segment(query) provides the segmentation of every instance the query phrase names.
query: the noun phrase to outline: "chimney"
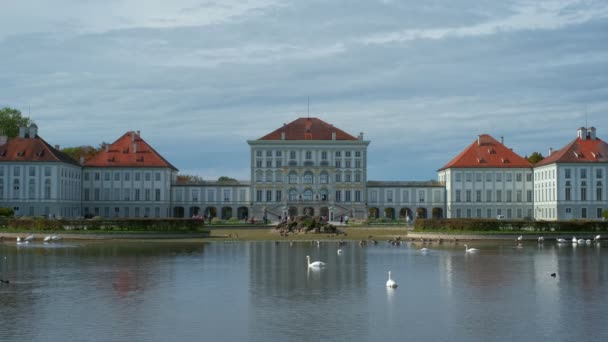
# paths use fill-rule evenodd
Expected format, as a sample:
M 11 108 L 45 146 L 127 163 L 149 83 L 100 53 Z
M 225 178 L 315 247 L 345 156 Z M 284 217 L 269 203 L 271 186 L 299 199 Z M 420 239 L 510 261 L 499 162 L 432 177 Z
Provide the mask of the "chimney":
M 553 152 L 553 148 L 551 146 L 549 149 L 549 156 L 551 156 Z
M 34 138 L 37 137 L 38 128 L 36 124 L 32 123 L 29 127 L 29 136 L 30 138 Z
M 588 128 L 588 135 L 590 140 L 595 140 L 596 138 L 596 129 L 595 127 L 592 127 Z
M 105 152 L 109 152 L 109 144 L 106 144 L 105 147 Z
M 137 153 L 137 144 L 135 141 L 133 144 L 133 153 Z
M 364 134 L 365 133 L 361 132 L 359 134 L 359 140 L 363 140 L 364 138 Z
M 24 127 L 19 127 L 19 136 L 17 137 L 21 138 L 25 138 L 26 136 L 26 128 Z
M 285 140 L 286 139 L 286 135 L 285 132 L 281 132 L 281 140 Z
M 131 131 L 131 139 L 133 143 L 135 140 L 135 132 L 133 131 Z
M 332 132 L 332 140 L 336 140 L 336 132 Z
M 60 150 L 60 146 L 61 145 L 57 144 L 55 146 L 54 144 L 54 148 L 57 150 Z
M 501 144 L 505 145 L 504 144 L 504 137 L 502 136 L 500 137 L 501 141 Z
M 138 138 L 140 135 L 140 130 L 138 130 L 136 132 Z
M 584 127 L 580 127 L 577 131 L 577 137 L 582 140 L 586 140 L 587 138 L 587 129 Z
M 481 135 L 478 135 L 477 140 L 478 147 L 479 146 L 481 146 Z

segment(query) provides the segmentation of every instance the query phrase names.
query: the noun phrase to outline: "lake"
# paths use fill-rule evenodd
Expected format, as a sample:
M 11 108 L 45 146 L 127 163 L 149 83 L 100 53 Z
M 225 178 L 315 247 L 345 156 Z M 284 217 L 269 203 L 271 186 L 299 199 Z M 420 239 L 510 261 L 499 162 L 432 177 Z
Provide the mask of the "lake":
M 46 245 L 41 242 L 19 247 L 13 242 L 0 243 L 0 278 L 10 280 L 10 284 L 0 284 L 0 341 L 395 341 L 400 340 L 459 341 L 535 341 L 550 339 L 560 341 L 608 341 L 608 305 L 604 301 L 608 294 L 608 243 L 575 246 L 547 241 L 542 245 L 531 242 L 518 246 L 514 243 L 471 242 L 469 247 L 480 248 L 478 253 L 465 253 L 463 244 L 417 245 L 409 243 L 393 246 L 385 242 L 361 248 L 355 241 L 342 246 L 343 254 L 337 255 L 337 242 L 298 242 L 293 244 L 268 242 L 144 242 L 64 242 Z M 327 264 L 323 270 L 310 270 L 306 265 L 306 254 Z M 397 289 L 387 289 L 386 284 L 389 269 L 398 285 Z M 421 247 L 431 248 L 426 254 L 419 251 Z

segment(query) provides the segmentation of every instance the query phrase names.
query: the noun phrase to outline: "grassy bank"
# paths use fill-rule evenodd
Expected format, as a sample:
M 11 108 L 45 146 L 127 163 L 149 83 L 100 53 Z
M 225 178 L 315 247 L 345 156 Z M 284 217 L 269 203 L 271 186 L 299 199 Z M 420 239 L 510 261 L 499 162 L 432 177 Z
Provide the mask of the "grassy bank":
M 229 228 L 220 228 L 208 227 L 209 231 L 209 237 L 205 238 L 205 241 L 292 241 L 315 240 L 333 240 L 337 241 L 342 240 L 367 240 L 370 238 L 378 240 L 384 240 L 399 236 L 404 237 L 408 234 L 404 228 L 365 227 L 351 228 L 340 228 L 340 230 L 347 234 L 343 234 L 311 233 L 290 234 L 287 236 L 281 236 L 277 231 L 272 228 L 265 229 Z

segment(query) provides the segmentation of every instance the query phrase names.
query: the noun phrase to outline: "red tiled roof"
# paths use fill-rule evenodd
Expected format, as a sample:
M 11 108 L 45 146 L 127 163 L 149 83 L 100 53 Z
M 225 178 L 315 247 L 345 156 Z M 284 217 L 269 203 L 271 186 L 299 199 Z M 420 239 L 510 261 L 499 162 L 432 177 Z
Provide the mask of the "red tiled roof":
M 532 167 L 531 163 L 514 152 L 488 134 L 483 134 L 463 151 L 439 170 L 439 171 L 450 168 L 515 168 Z
M 260 140 L 282 140 L 282 133 L 285 133 L 285 140 L 332 140 L 332 133 L 336 133 L 336 140 L 358 140 L 357 138 L 326 122 L 317 118 L 298 118 L 292 122 L 281 127 L 259 139 Z
M 126 133 L 114 142 L 99 152 L 93 157 L 85 163 L 85 167 L 136 167 L 169 168 L 177 170 L 174 166 L 165 159 L 149 145 L 146 141 L 142 139 L 138 133 L 132 131 Z
M 534 167 L 542 166 L 554 163 L 566 163 L 599 162 L 608 162 L 608 144 L 600 139 L 599 138 L 582 140 L 581 138 L 577 138 L 571 142 L 560 150 L 554 152 L 549 156 L 537 163 Z
M 74 160 L 67 155 L 53 147 L 40 137 L 37 136 L 33 138 L 22 138 L 18 137 L 9 139 L 6 143 L 0 146 L 0 162 L 61 162 L 75 165 L 79 165 L 77 161 Z

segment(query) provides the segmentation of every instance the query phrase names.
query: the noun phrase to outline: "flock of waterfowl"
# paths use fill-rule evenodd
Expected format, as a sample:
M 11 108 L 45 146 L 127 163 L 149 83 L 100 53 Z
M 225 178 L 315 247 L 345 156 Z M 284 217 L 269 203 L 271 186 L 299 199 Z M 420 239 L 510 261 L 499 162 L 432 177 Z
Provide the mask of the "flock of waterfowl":
M 26 237 L 25 238 L 17 236 L 16 241 L 17 245 L 24 245 L 28 244 L 35 239 L 34 235 L 30 235 Z M 62 239 L 60 236 L 56 235 L 51 235 L 44 237 L 43 242 L 46 243 L 58 241 Z
M 309 270 L 310 269 L 321 269 L 326 267 L 325 263 L 321 261 L 315 261 L 311 263 L 309 255 L 306 255 Z M 591 239 L 577 239 L 575 236 L 570 241 L 574 244 L 585 244 L 589 245 L 593 242 Z M 388 279 L 386 283 L 387 288 L 395 288 L 399 285 L 391 278 L 391 272 L 389 269 L 388 274 Z M 469 248 L 467 244 L 465 244 L 465 253 L 476 253 L 481 250 L 477 248 Z M 388 240 L 388 243 L 392 245 L 401 245 L 401 237 L 397 238 Z M 569 243 L 569 240 L 557 237 L 556 242 L 559 244 Z M 423 246 L 418 252 L 425 254 L 431 250 Z M 537 240 L 539 244 L 543 244 L 545 240 L 543 236 L 539 236 Z M 523 241 L 523 236 L 521 235 L 516 238 L 518 245 Z M 598 243 L 601 239 L 601 235 L 596 235 L 593 240 Z M 358 244 L 363 247 L 367 245 L 367 241 L 361 240 Z M 336 254 L 343 255 L 343 250 L 339 247 Z M 347 243 L 340 240 L 339 246 L 345 245 Z M 317 240 L 315 243 L 320 248 L 321 242 Z M 556 273 L 550 273 L 551 277 L 556 277 Z M 378 244 L 376 240 L 372 240 L 374 244 Z M 290 246 L 293 246 L 293 242 L 290 241 Z

